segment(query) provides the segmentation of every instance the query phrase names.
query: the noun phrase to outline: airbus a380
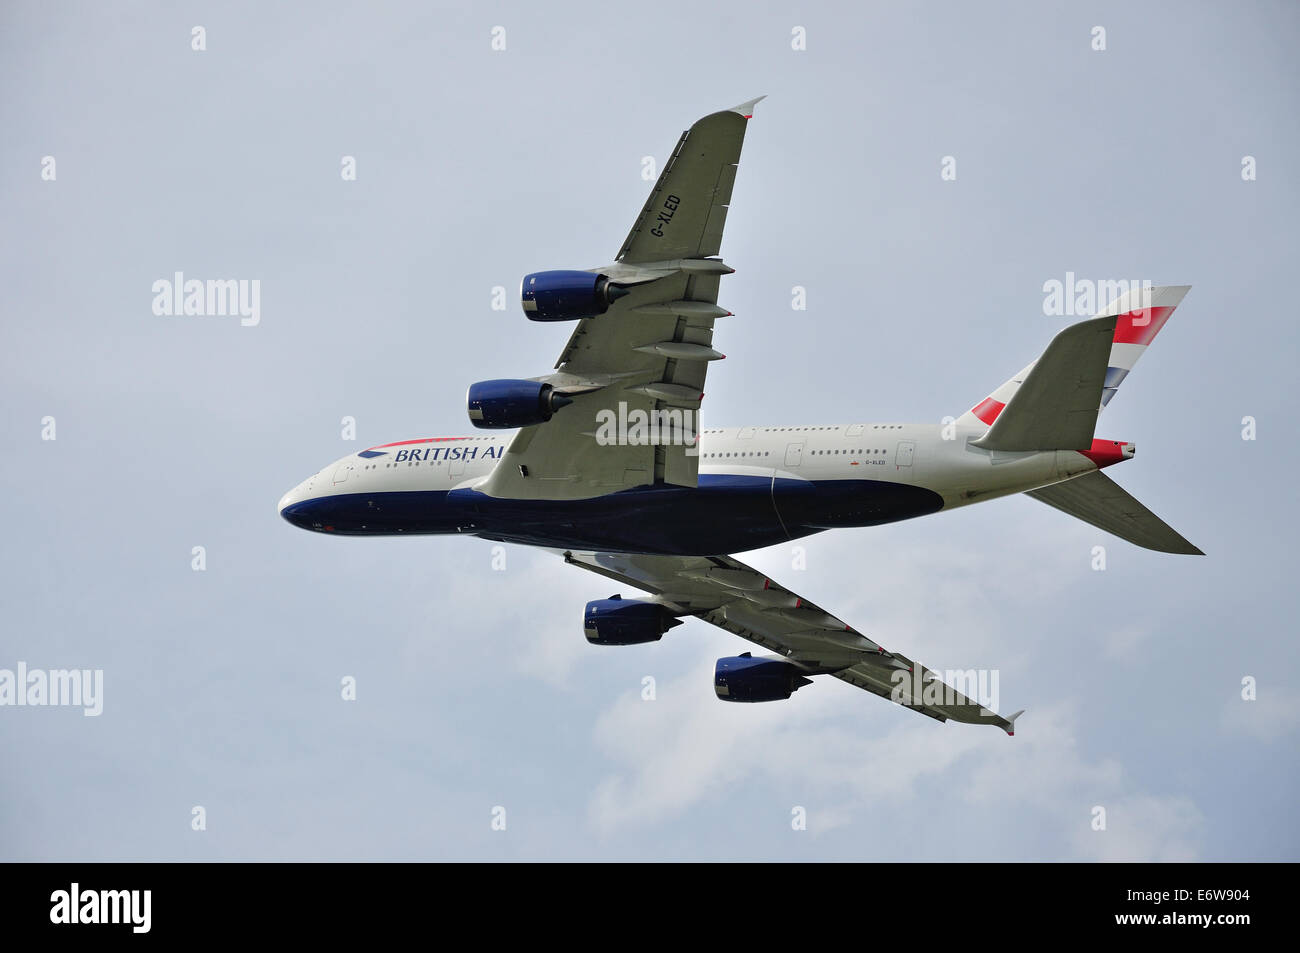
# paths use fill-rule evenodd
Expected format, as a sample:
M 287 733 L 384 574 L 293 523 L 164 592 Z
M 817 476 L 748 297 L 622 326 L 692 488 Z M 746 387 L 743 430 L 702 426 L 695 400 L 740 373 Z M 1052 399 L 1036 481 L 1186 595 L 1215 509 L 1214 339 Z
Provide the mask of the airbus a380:
M 1187 287 L 1142 288 L 1123 295 L 1098 315 L 1060 331 L 1039 358 L 949 424 L 849 423 L 835 425 L 738 427 L 695 431 L 708 366 L 724 356 L 713 348 L 714 323 L 731 313 L 718 305 L 721 278 L 733 272 L 718 256 L 741 148 L 755 101 L 699 119 L 681 138 L 612 264 L 586 271 L 547 271 L 524 276 L 522 308 L 530 320 L 578 322 L 552 373 L 526 380 L 490 380 L 469 386 L 468 416 L 480 435 L 405 440 L 371 447 L 330 464 L 286 493 L 277 506 L 282 517 L 299 528 L 341 536 L 455 534 L 555 549 L 565 561 L 648 593 L 647 599 L 614 597 L 587 603 L 583 631 L 592 644 L 625 645 L 657 641 L 685 616 L 707 620 L 767 650 L 717 661 L 714 690 L 722 700 L 752 702 L 785 699 L 817 675 L 830 675 L 941 721 L 996 725 L 1011 735 L 1020 712 L 1005 718 L 949 687 L 931 693 L 938 676 L 729 555 L 783 543 L 833 528 L 875 526 L 1022 492 L 1141 547 L 1171 553 L 1201 553 L 1101 471 L 1134 456 L 1134 443 L 1095 437 L 1098 415 L 1185 295 Z

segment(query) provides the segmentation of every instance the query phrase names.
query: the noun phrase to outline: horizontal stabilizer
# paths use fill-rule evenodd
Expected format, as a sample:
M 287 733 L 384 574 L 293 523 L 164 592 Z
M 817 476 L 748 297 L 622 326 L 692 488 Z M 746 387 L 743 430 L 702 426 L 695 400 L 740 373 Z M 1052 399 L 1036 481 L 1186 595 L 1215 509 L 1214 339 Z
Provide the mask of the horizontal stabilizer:
M 1091 447 L 1117 319 L 1111 316 L 1091 319 L 1066 328 L 1055 337 L 993 422 L 987 433 L 972 444 L 983 449 L 1007 451 L 1086 450 Z
M 1100 471 L 1094 471 L 1062 483 L 1026 492 L 1030 496 L 1098 528 L 1147 549 L 1174 554 L 1205 555 L 1193 545 Z

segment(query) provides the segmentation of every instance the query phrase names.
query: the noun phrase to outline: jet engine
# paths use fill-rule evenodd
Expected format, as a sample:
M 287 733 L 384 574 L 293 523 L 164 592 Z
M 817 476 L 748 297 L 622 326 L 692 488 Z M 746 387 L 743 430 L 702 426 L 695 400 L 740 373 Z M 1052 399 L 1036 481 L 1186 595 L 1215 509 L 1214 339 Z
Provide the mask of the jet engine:
M 521 303 L 527 318 L 537 321 L 565 321 L 597 316 L 604 313 L 615 300 L 628 294 L 629 290 L 612 283 L 607 276 L 585 271 L 558 270 L 533 273 L 524 276 L 521 285 Z
M 811 680 L 802 676 L 796 666 L 780 659 L 753 658 L 750 653 L 744 653 L 740 656 L 718 659 L 715 669 L 715 691 L 719 699 L 734 702 L 759 702 L 788 699 L 793 692 L 803 685 L 811 684 Z
M 668 629 L 681 624 L 666 607 L 655 603 L 632 599 L 625 600 L 616 595 L 608 599 L 591 601 L 587 604 L 584 616 L 584 632 L 589 643 L 603 645 L 629 645 L 658 641 Z
M 467 409 L 469 418 L 476 427 L 487 429 L 512 429 L 547 422 L 559 408 L 572 403 L 572 399 L 556 391 L 550 384 L 536 381 L 507 379 L 483 381 L 472 384 L 467 393 Z

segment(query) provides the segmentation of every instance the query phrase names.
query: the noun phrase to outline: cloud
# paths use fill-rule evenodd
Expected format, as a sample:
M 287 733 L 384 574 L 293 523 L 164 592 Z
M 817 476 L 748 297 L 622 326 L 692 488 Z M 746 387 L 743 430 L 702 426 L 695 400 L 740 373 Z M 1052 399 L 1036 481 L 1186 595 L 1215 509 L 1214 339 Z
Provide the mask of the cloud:
M 1257 698 L 1251 702 L 1241 699 L 1239 691 L 1234 693 L 1222 707 L 1221 722 L 1225 730 L 1234 735 L 1247 737 L 1257 741 L 1270 742 L 1295 732 L 1300 725 L 1300 698 L 1295 691 L 1286 686 L 1271 685 L 1265 679 L 1257 688 Z
M 615 766 L 598 784 L 589 802 L 588 821 L 600 836 L 664 824 L 724 796 L 771 796 L 781 783 L 797 778 L 801 802 L 808 805 L 808 830 L 814 837 L 875 817 L 888 816 L 890 825 L 911 824 L 945 803 L 980 819 L 998 816 L 1022 838 L 1034 828 L 1045 832 L 1048 856 L 1058 859 L 1185 861 L 1197 857 L 1203 818 L 1191 799 L 1132 790 L 1124 768 L 1116 759 L 1089 757 L 1080 752 L 1077 735 L 1080 720 L 1071 704 L 1063 703 L 1036 711 L 1028 727 L 1012 739 L 986 728 L 933 722 L 913 714 L 874 708 L 863 714 L 858 707 L 888 704 L 835 682 L 819 682 L 779 705 L 725 705 L 698 689 L 712 662 L 702 658 L 683 675 L 661 687 L 658 702 L 618 699 L 597 721 L 594 740 Z M 1092 831 L 1092 807 L 1107 808 L 1108 830 Z M 914 850 L 902 838 L 875 840 L 879 850 Z M 941 821 L 946 832 L 961 828 L 961 819 L 950 816 Z
M 1142 795 L 1122 796 L 1098 805 L 1106 809 L 1106 830 L 1096 830 L 1081 826 L 1071 840 L 1079 858 L 1110 862 L 1191 862 L 1199 859 L 1199 843 L 1206 819 L 1192 800 L 1184 796 Z

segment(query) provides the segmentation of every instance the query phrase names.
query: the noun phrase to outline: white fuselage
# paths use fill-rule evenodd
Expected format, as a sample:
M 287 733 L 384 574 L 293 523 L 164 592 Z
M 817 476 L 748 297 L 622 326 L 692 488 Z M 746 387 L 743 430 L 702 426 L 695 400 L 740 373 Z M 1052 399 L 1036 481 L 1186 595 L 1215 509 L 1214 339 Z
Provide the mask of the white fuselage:
M 302 528 L 343 535 L 461 533 L 534 545 L 707 555 L 744 551 L 840 526 L 877 525 L 1016 493 L 1063 481 L 1133 455 L 1131 445 L 1096 440 L 1091 451 L 1006 452 L 985 450 L 971 445 L 984 431 L 935 424 L 854 424 L 809 426 L 763 426 L 711 429 L 700 433 L 697 487 L 642 486 L 585 500 L 501 499 L 476 490 L 500 462 L 514 436 L 513 432 L 407 441 L 373 447 L 334 462 L 286 493 L 278 506 L 283 517 Z

